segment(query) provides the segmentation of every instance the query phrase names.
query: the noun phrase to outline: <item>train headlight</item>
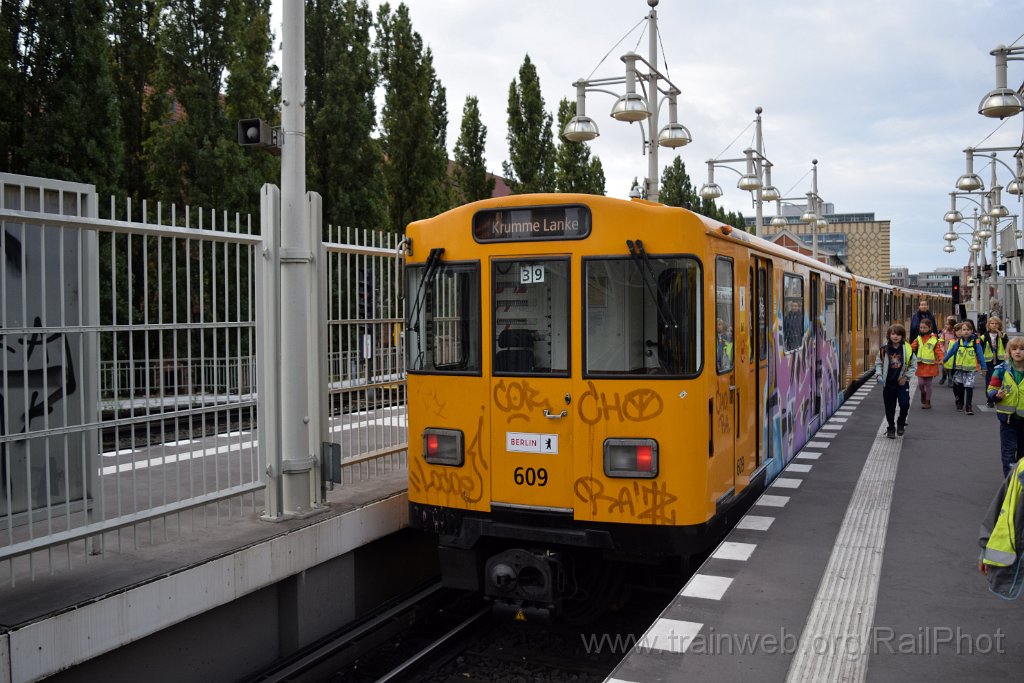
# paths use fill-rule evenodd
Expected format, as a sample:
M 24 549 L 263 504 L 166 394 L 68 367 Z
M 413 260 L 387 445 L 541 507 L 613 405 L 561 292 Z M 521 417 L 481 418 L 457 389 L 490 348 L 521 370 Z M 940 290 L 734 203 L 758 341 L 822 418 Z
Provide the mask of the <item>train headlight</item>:
M 658 443 L 652 439 L 606 439 L 603 446 L 604 464 L 604 472 L 607 477 L 630 478 L 655 478 L 658 474 Z
M 464 440 L 462 431 L 458 430 L 429 428 L 423 431 L 423 456 L 426 462 L 436 465 L 457 466 L 462 466 L 464 462 Z

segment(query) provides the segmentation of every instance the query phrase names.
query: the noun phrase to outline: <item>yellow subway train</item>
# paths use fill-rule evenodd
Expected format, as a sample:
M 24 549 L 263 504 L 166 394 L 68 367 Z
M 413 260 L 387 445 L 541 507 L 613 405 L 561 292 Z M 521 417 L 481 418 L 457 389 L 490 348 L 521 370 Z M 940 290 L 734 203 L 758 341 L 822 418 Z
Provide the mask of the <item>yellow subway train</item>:
M 554 612 L 583 610 L 632 567 L 675 561 L 704 551 L 784 467 L 873 368 L 873 358 L 891 321 L 907 322 L 924 297 L 938 321 L 952 310 L 950 297 L 900 289 L 853 275 L 681 208 L 581 194 L 535 194 L 498 198 L 466 205 L 407 227 L 406 279 L 410 524 L 438 535 L 442 571 L 447 585 L 481 590 L 499 603 Z

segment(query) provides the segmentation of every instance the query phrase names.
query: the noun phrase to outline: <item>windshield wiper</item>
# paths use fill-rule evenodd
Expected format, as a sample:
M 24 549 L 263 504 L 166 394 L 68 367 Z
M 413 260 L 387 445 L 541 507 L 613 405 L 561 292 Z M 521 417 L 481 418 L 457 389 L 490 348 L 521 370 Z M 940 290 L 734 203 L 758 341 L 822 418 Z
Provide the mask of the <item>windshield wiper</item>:
M 657 286 L 648 257 L 641 240 L 636 240 L 635 245 L 632 240 L 627 240 L 626 244 L 630 254 L 650 294 L 654 300 L 660 316 L 667 326 L 676 329 L 677 323 L 671 311 L 667 298 L 661 288 Z
M 409 316 L 410 330 L 417 332 L 417 346 L 420 358 L 423 354 L 423 335 L 419 334 L 422 309 L 426 301 L 429 285 L 440 270 L 439 266 L 444 248 L 431 248 L 425 263 L 424 275 L 413 298 L 413 306 Z M 414 319 L 416 322 L 415 326 L 411 325 Z

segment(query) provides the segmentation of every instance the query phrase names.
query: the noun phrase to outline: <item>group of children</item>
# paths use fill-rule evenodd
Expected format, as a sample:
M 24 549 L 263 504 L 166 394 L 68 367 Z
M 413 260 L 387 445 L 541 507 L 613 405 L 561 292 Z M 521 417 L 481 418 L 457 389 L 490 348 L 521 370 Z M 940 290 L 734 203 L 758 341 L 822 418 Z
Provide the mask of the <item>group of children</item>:
M 934 378 L 941 374 L 940 384 L 949 384 L 953 390 L 956 410 L 973 416 L 973 400 L 975 378 L 979 372 L 985 372 L 987 405 L 996 410 L 1000 423 L 1004 476 L 1024 451 L 1024 336 L 1009 341 L 1003 331 L 1002 321 L 997 317 L 988 317 L 985 334 L 977 335 L 973 321 L 967 320 L 959 323 L 950 315 L 941 334 L 936 334 L 932 318 L 921 318 L 915 339 L 907 341 L 905 327 L 896 323 L 887 330 L 888 343 L 880 348 L 876 360 L 876 379 L 882 385 L 889 439 L 904 434 L 909 406 L 909 380 L 911 375 L 917 375 L 922 409 L 932 408 L 932 385 Z

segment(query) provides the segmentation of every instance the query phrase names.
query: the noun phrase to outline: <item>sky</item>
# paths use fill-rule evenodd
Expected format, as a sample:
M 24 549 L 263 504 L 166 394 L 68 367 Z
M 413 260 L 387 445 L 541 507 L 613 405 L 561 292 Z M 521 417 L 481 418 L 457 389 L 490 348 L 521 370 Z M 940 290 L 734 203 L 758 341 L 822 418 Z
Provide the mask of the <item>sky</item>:
M 873 212 L 878 220 L 891 220 L 890 264 L 908 266 L 911 272 L 963 267 L 968 257 L 967 244 L 958 240 L 955 254 L 943 253 L 944 215 L 956 180 L 963 172 L 965 147 L 1019 145 L 1024 131 L 1024 114 L 1001 121 L 977 114 L 978 101 L 995 86 L 994 47 L 1013 44 L 1024 32 L 1024 0 L 775 0 L 660 1 L 656 7 L 661 38 L 660 66 L 680 89 L 679 119 L 690 131 L 694 142 L 676 150 L 660 148 L 658 165 L 663 168 L 680 155 L 696 187 L 705 182 L 707 159 L 739 157 L 752 144 L 754 109 L 761 106 L 765 155 L 773 164 L 773 181 L 785 197 L 803 197 L 810 188 L 811 159 L 818 159 L 818 194 L 839 213 Z M 647 55 L 647 0 L 406 0 L 414 28 L 433 52 L 435 69 L 447 92 L 449 154 L 457 139 L 466 95 L 476 95 L 487 131 L 486 164 L 497 175 L 508 158 L 506 134 L 508 89 L 527 53 L 537 68 L 546 108 L 554 115 L 561 97 L 574 99 L 576 79 L 621 76 L 625 70 L 619 56 L 631 50 Z M 587 114 L 597 121 L 601 135 L 589 145 L 604 164 L 607 195 L 626 199 L 634 176 L 643 180 L 648 166 L 636 125 L 619 122 L 608 116 L 615 98 L 602 92 L 587 95 Z M 717 168 L 716 179 L 726 193 L 718 204 L 748 216 L 755 214 L 750 194 L 734 188 L 738 174 Z M 1010 61 L 1008 79 L 1011 88 L 1024 82 L 1024 61 Z M 1014 213 L 1022 213 L 1020 199 L 1004 192 L 1003 203 Z M 974 167 L 989 187 L 989 161 L 978 158 Z M 274 0 L 274 32 L 280 37 L 280 0 Z M 999 184 L 1007 184 L 1011 172 L 999 166 Z M 1013 166 L 1011 152 L 1001 152 L 999 158 Z M 774 205 L 765 205 L 766 223 L 774 213 Z M 973 205 L 961 199 L 965 217 Z

